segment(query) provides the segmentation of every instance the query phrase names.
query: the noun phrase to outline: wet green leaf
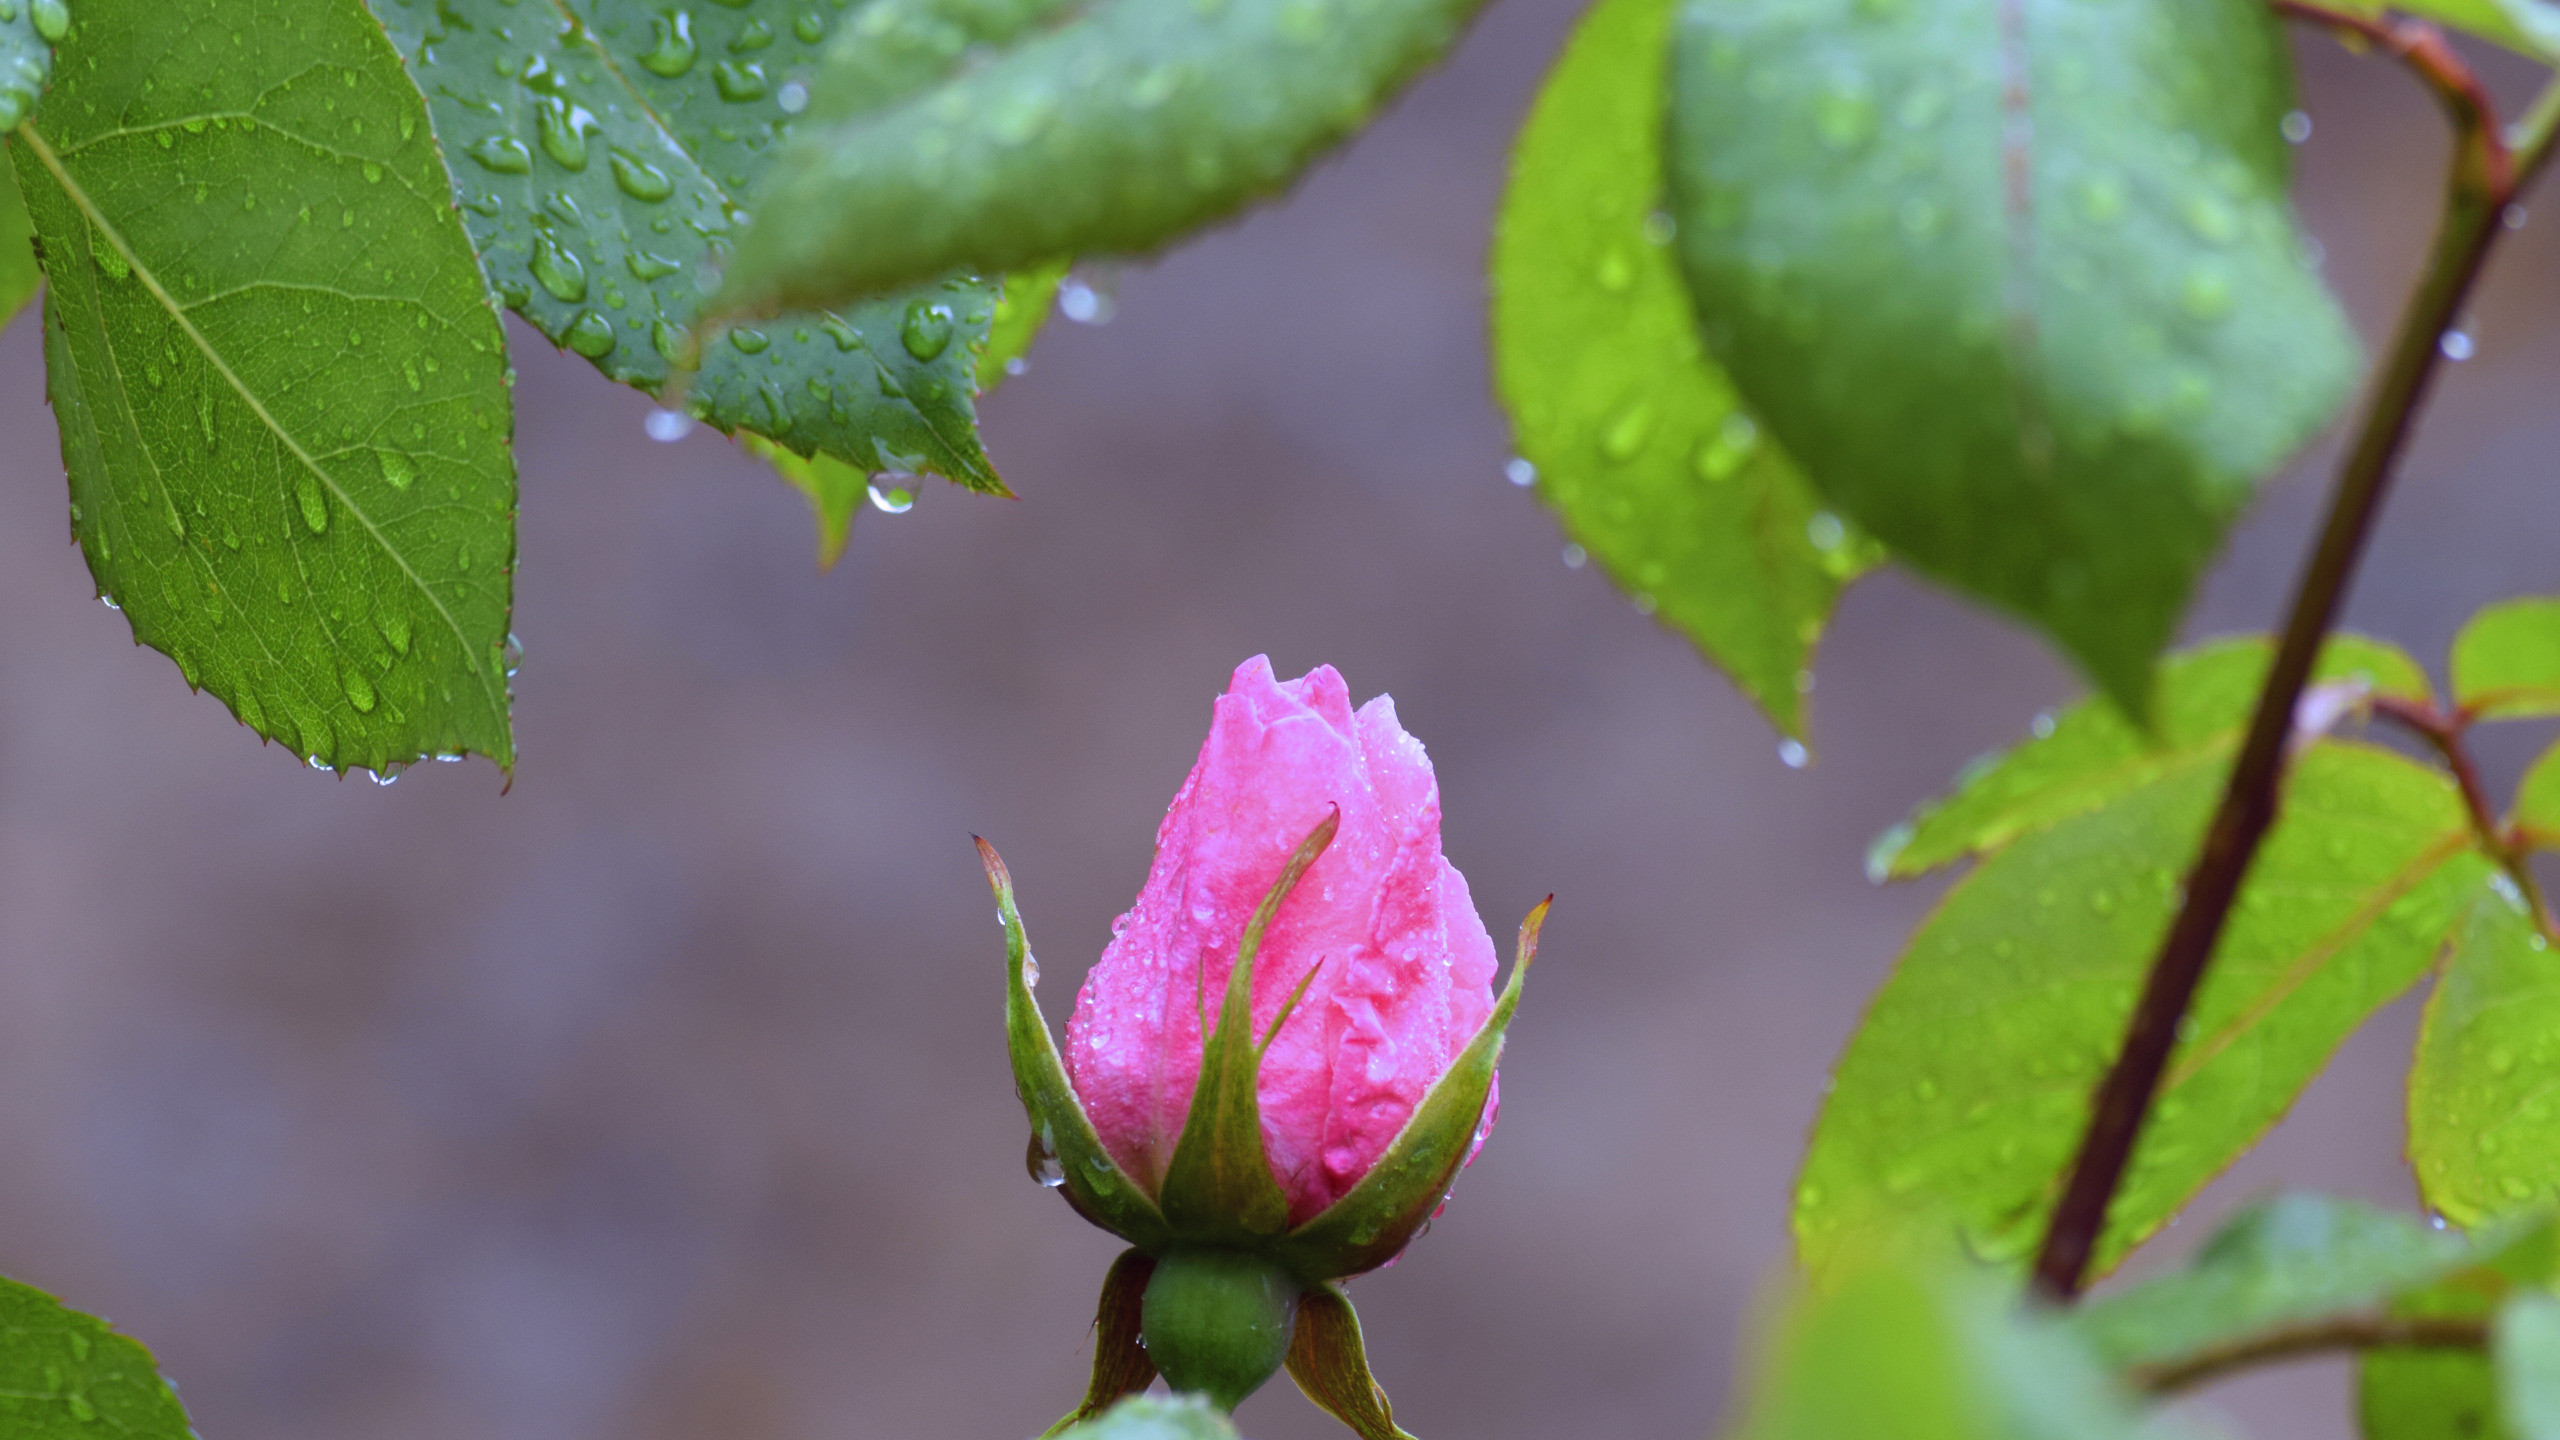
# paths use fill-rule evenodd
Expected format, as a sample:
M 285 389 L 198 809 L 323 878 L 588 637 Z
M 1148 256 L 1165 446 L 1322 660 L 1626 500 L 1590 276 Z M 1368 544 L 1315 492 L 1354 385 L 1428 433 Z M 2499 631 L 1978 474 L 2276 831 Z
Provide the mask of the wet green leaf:
M 2512 890 L 2504 886 L 2474 904 L 2426 1010 L 2409 1082 L 2409 1155 L 2427 1204 L 2466 1227 L 2560 1195 L 2560 1054 L 2560 974 L 2548 942 Z
M 2029 741 L 1973 762 L 1948 795 L 1932 801 L 1878 840 L 1869 855 L 1869 875 L 1876 880 L 1907 878 L 1997 846 L 2069 815 L 2092 810 L 2159 779 L 2205 766 L 2221 767 L 2235 751 L 2252 711 L 2273 649 L 2265 639 L 2251 637 L 2211 642 L 2166 658 L 2161 666 L 2154 734 L 2146 736 L 2113 705 L 2084 703 L 2035 721 Z M 2427 702 L 2432 694 L 2422 668 L 2396 647 L 2344 633 L 2329 640 L 2314 671 L 2314 683 L 2342 702 L 2374 693 Z
M 2328 1196 L 2297 1194 L 2262 1202 L 2231 1218 L 2186 1267 L 2117 1293 L 2093 1299 L 2074 1314 L 2073 1324 L 2099 1355 L 2118 1367 L 2172 1365 L 2261 1330 L 2371 1309 L 2472 1262 L 2473 1249 L 2455 1236 L 2431 1230 L 2411 1217 Z
M 1228 1419 L 1203 1397 L 1139 1395 L 1124 1400 L 1099 1417 L 1078 1424 L 1057 1433 L 1057 1440 L 1236 1440 L 1237 1433 Z
M 1590 10 L 1547 81 L 1516 144 L 1492 259 L 1494 358 L 1497 386 L 1541 495 L 1615 582 L 1727 672 L 1785 734 L 1804 734 L 1806 666 L 1840 588 L 1880 558 L 1874 547 L 1821 505 L 1791 461 L 1740 406 L 1724 373 L 1703 351 L 1659 211 L 1666 54 L 1674 0 L 1608 0 Z
M 32 247 L 32 229 L 14 174 L 4 154 L 0 154 L 0 328 L 4 326 L 36 291 L 41 277 Z M 0 151 L 5 151 L 5 142 L 0 142 Z
M 2289 160 L 2278 126 L 2292 99 L 2282 35 L 2261 0 L 1979 0 L 1879 5 L 1862 0 L 1690 0 L 1675 39 L 1669 180 L 1679 245 L 1709 348 L 1724 360 L 1744 399 L 1832 505 L 1919 569 L 2038 625 L 2130 712 L 2147 715 L 2153 660 L 2254 484 L 2326 422 L 2357 374 L 2354 336 L 2306 261 L 2286 190 Z
M 968 267 L 983 274 L 1024 270 L 1064 256 L 1139 256 L 1281 189 L 1447 47 L 1481 0 L 1108 0 L 1067 10 L 1052 3 L 928 3 L 891 6 L 838 54 L 854 61 L 873 43 L 899 63 L 830 68 L 813 87 L 813 112 L 839 117 L 801 127 L 775 165 L 713 306 L 748 315 L 836 303 Z
M 985 347 L 977 360 L 976 379 L 981 393 L 992 391 L 1025 363 L 1030 346 L 1045 326 L 1058 290 L 1072 262 L 1059 261 L 1049 265 L 1006 276 L 990 322 Z
M 2137 1426 L 2120 1390 L 2066 1326 L 2055 1317 L 2019 1312 L 2010 1295 L 1972 1275 L 1934 1281 L 1918 1271 L 1862 1267 L 1819 1289 L 1799 1296 L 1777 1329 L 1735 1433 L 1743 1440 L 2128 1440 Z M 2142 1428 L 2156 1440 L 2178 1433 L 2158 1425 Z
M 2482 718 L 2512 718 L 2560 714 L 2560 598 L 2534 597 L 2504 601 L 2482 608 L 2458 633 L 2451 651 L 2452 686 L 2456 703 Z
M 773 0 L 672 7 L 631 0 L 576 0 L 526 9 L 509 0 L 372 0 L 427 95 L 472 236 L 498 294 L 553 341 L 587 357 L 609 377 L 661 396 L 689 346 L 706 274 L 744 212 L 739 209 L 777 147 L 839 9 Z M 935 278 L 921 287 L 834 311 L 797 314 L 732 332 L 704 349 L 701 370 L 687 379 L 686 404 L 720 431 L 760 433 L 798 454 L 825 454 L 863 471 L 935 472 L 975 489 L 1002 492 L 974 429 L 974 359 L 995 301 L 991 285 Z
M 2529 767 L 2519 786 L 2513 814 L 2514 822 L 2523 827 L 2528 841 L 2540 848 L 2560 847 L 2560 744 L 2555 744 L 2543 752 Z
M 78 0 L 79 20 L 41 118 L 18 129 L 9 147 L 47 265 L 47 377 L 70 477 L 75 532 L 101 591 L 122 606 L 138 640 L 170 654 L 189 683 L 218 695 L 250 727 L 320 764 L 385 770 L 425 755 L 474 751 L 511 766 L 506 642 L 515 542 L 510 400 L 504 343 L 415 90 L 360 0 L 290 0 L 245 29 L 226 0 Z
M 142 1344 L 113 1330 L 105 1320 L 65 1308 L 45 1293 L 0 1277 L 0 1434 L 23 1440 L 195 1440 L 185 1410 L 171 1387 L 160 1377 L 155 1359 Z
M 2091 1092 L 2114 1053 L 2169 916 L 2178 875 L 2190 861 L 2220 789 L 2220 765 L 2197 765 L 2014 840 L 1957 883 L 1914 938 L 1841 1059 L 1799 1183 L 1794 1228 L 1805 1263 L 1820 1270 L 1852 1246 L 1899 1234 L 1927 1248 L 1958 1244 L 1990 1263 L 2020 1262 L 2034 1246 L 2086 1122 Z M 2310 748 L 2294 765 L 2279 820 L 2250 872 L 2097 1247 L 2098 1270 L 2110 1268 L 2279 1118 L 2343 1038 L 2425 972 L 2450 927 L 2487 876 L 2453 785 L 2436 770 L 2371 747 L 2333 740 Z
M 12 129 L 35 112 L 53 64 L 53 46 L 68 37 L 71 15 L 69 0 L 17 0 L 0 13 L 0 133 Z

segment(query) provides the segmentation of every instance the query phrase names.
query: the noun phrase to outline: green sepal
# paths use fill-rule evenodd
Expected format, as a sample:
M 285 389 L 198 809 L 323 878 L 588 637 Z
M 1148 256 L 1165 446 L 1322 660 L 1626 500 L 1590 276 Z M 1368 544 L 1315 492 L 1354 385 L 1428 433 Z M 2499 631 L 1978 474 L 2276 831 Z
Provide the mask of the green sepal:
M 1051 1440 L 1071 1427 L 1102 1413 L 1123 1397 L 1144 1392 L 1159 1372 L 1141 1341 L 1142 1301 L 1157 1262 L 1154 1257 L 1134 1247 L 1116 1258 L 1105 1277 L 1094 1325 L 1094 1360 L 1087 1393 L 1082 1403 L 1042 1434 L 1039 1440 Z
M 1415 1440 L 1394 1423 L 1391 1404 L 1369 1370 L 1358 1317 L 1342 1287 L 1329 1281 L 1309 1288 L 1299 1300 L 1296 1327 L 1285 1365 L 1304 1395 L 1364 1440 Z
M 1245 926 L 1228 980 L 1217 1025 L 1206 1043 L 1189 1110 L 1158 1197 L 1165 1217 L 1185 1240 L 1260 1247 L 1280 1235 L 1287 1225 L 1288 1200 L 1275 1181 L 1264 1146 L 1256 1091 L 1261 1056 L 1271 1037 L 1254 1042 L 1251 1013 L 1252 971 L 1261 940 L 1280 906 L 1338 831 L 1341 809 L 1335 805 L 1296 850 Z M 1272 1023 L 1275 1036 L 1297 999 L 1295 994 Z
M 1006 1011 L 1008 1042 L 1017 1090 L 1032 1128 L 1033 1159 L 1052 1156 L 1064 1174 L 1061 1188 L 1072 1206 L 1089 1221 L 1148 1251 L 1160 1250 L 1172 1239 L 1163 1215 L 1145 1193 L 1110 1157 L 1075 1095 L 1031 987 L 1035 971 L 1007 869 L 990 845 L 982 839 L 975 841 L 996 899 L 1007 942 L 1008 981 Z
M 1277 1242 L 1276 1253 L 1309 1279 L 1335 1279 L 1372 1270 L 1401 1252 L 1441 1202 L 1471 1150 L 1528 968 L 1536 954 L 1539 935 L 1553 900 L 1551 895 L 1532 910 L 1521 926 L 1515 960 L 1506 986 L 1483 1026 L 1429 1092 L 1387 1151 L 1349 1193 Z

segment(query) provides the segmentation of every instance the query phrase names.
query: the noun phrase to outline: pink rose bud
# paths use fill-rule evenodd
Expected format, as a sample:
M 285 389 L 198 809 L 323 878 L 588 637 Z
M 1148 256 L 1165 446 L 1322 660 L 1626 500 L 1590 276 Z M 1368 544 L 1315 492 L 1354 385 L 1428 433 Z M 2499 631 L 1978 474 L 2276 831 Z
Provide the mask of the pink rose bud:
M 1230 1409 L 1284 1364 L 1309 1396 L 1369 1440 L 1401 1437 L 1365 1360 L 1357 1319 L 1337 1281 L 1392 1261 L 1429 1219 L 1494 1122 L 1495 1069 L 1547 905 L 1531 912 L 1504 992 L 1493 994 L 1494 949 L 1460 875 L 1441 854 L 1437 787 L 1427 756 L 1382 695 L 1354 713 L 1341 677 L 1328 666 L 1283 684 L 1259 656 L 1237 669 L 1198 760 L 1163 821 L 1149 879 L 1078 995 L 1063 1061 L 1032 993 L 1037 974 L 1003 863 L 979 841 L 1008 943 L 1007 1027 L 1017 1090 L 1032 1125 L 1031 1170 L 1089 1220 L 1131 1242 L 1104 1282 L 1090 1392 L 1062 1425 L 1096 1414 L 1158 1377 Z
M 1260 655 L 1242 664 L 1215 706 L 1209 737 L 1162 823 L 1148 880 L 1083 985 L 1067 1028 L 1066 1069 L 1111 1158 L 1149 1192 L 1159 1189 L 1187 1118 L 1207 1036 L 1248 920 L 1300 842 L 1338 805 L 1339 833 L 1278 911 L 1253 963 L 1251 1016 L 1259 1039 L 1303 982 L 1307 989 L 1262 1056 L 1257 1092 L 1265 1152 L 1294 1224 L 1323 1212 L 1371 1170 L 1494 1008 L 1495 949 L 1461 875 L 1442 855 L 1438 784 L 1423 745 L 1404 731 L 1384 694 L 1353 711 L 1343 679 L 1329 665 L 1282 683 Z M 1487 1101 L 1468 1156 L 1494 1121 L 1499 1091 Z

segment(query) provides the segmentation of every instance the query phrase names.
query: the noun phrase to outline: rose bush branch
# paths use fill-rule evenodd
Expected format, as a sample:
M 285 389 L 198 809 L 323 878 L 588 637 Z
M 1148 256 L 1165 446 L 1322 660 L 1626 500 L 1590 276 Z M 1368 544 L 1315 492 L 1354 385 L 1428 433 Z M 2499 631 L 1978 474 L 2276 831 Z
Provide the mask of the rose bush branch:
M 2413 735 L 2436 752 L 2457 784 L 2476 835 L 2526 901 L 2545 936 L 2557 933 L 2546 898 L 2530 864 L 2531 845 L 2518 827 L 2502 824 L 2489 800 L 2466 739 L 2475 716 L 2463 707 L 2422 704 L 2386 695 L 2373 700 L 2373 715 Z
M 2282 636 L 2226 789 L 2183 887 L 2183 898 L 2145 982 L 2115 1060 L 2097 1092 L 2093 1113 L 2035 1262 L 2034 1287 L 2044 1297 L 2067 1302 L 2081 1287 L 2108 1211 L 2186 1016 L 2252 861 L 2277 814 L 2283 765 L 2297 706 L 2381 508 L 2396 463 L 2441 358 L 2442 337 L 2452 329 L 2500 232 L 2505 209 L 2546 160 L 2560 112 L 2560 84 L 2545 90 L 2513 137 L 2504 134 L 2483 89 L 2435 27 L 2412 21 L 2373 22 L 2283 0 L 2278 8 L 2381 42 L 2429 84 L 2455 126 L 2455 149 L 2443 212 L 2426 270 L 2395 331 L 2289 609 Z
M 2434 1349 L 2483 1350 L 2489 1345 L 2492 1319 L 2479 1315 L 2392 1316 L 2370 1315 L 2334 1318 L 2271 1329 L 2165 1365 L 2137 1367 L 2126 1377 L 2138 1388 L 2155 1395 L 2172 1395 L 2235 1372 L 2264 1364 L 2337 1352 L 2388 1349 Z

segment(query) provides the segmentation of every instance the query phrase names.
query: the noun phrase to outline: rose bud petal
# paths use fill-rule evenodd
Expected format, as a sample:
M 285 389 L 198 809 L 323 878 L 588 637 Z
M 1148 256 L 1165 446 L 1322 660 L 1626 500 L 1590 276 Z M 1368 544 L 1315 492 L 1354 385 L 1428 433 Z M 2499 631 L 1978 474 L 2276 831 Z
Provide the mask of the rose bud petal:
M 1330 666 L 1283 683 L 1260 656 L 1241 665 L 1215 708 L 1210 735 L 1162 824 L 1150 877 L 1081 989 L 1067 1029 L 1066 1072 L 1100 1140 L 1120 1169 L 1151 1194 L 1160 1191 L 1185 1128 L 1209 1030 L 1250 917 L 1307 834 L 1338 806 L 1339 830 L 1276 914 L 1251 968 L 1253 1038 L 1269 1035 L 1256 1086 L 1264 1151 L 1294 1226 L 1323 1213 L 1367 1175 L 1493 1012 L 1494 948 L 1460 874 L 1441 854 L 1438 788 L 1424 747 L 1402 729 L 1385 695 L 1353 712 L 1343 680 Z M 1269 1029 L 1303 984 L 1305 992 L 1275 1035 Z M 1481 1118 L 1488 1127 L 1497 1102 L 1489 1095 Z

